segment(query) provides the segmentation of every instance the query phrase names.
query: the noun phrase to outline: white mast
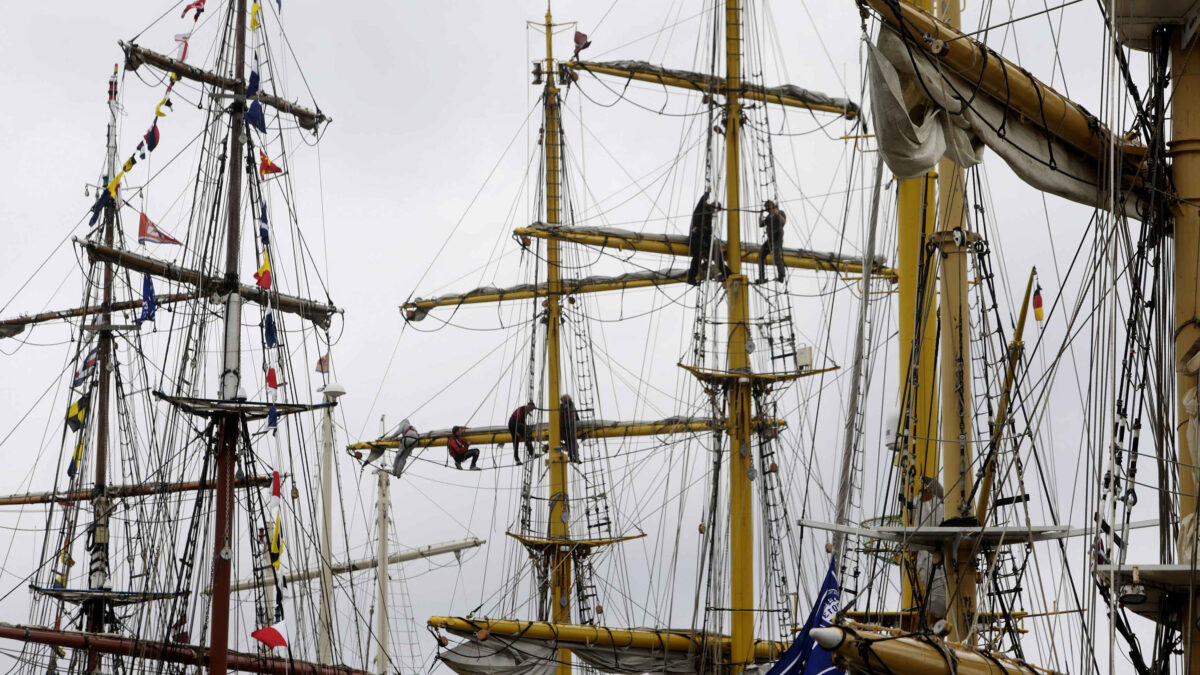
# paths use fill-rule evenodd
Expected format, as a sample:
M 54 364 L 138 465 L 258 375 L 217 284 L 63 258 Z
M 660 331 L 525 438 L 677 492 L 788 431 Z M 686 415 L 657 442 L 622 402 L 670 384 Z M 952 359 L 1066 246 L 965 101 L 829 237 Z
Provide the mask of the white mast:
M 376 605 L 376 637 L 378 644 L 376 659 L 376 672 L 380 675 L 386 675 L 390 667 L 390 661 L 388 652 L 389 634 L 388 598 L 389 594 L 388 555 L 389 503 L 389 474 L 381 469 L 376 471 L 378 479 L 377 512 L 377 525 L 378 533 L 376 574 L 378 583 Z
M 332 513 L 333 453 L 333 413 L 334 405 L 329 405 L 325 408 L 322 426 L 322 436 L 323 444 L 321 464 L 322 478 L 322 527 L 320 535 L 320 606 L 318 654 L 318 663 L 329 665 L 333 663 L 332 657 L 331 638 L 333 630 L 332 619 L 333 586 L 332 559 L 332 532 L 333 522 Z M 330 382 L 321 389 L 325 403 L 332 404 L 340 397 L 346 394 L 346 389 L 340 384 Z

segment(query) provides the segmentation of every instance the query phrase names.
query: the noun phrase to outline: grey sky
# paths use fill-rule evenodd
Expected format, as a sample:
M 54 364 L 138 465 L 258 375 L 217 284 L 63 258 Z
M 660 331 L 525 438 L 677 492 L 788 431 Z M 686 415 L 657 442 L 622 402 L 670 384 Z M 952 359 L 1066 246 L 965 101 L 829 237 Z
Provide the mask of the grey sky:
M 530 61 L 541 57 L 542 36 L 527 29 L 525 20 L 541 21 L 546 6 L 541 2 L 369 2 L 344 5 L 284 0 L 282 23 L 318 105 L 334 119 L 317 151 L 303 146 L 295 153 L 300 222 L 334 301 L 346 311 L 344 322 L 334 322 L 336 378 L 351 392 L 343 401 L 339 442 L 372 439 L 385 413 L 391 424 L 410 414 L 419 429 L 503 423 L 521 395 L 515 377 L 528 357 L 507 347 L 458 383 L 441 390 L 465 369 L 515 332 L 480 332 L 444 327 L 435 333 L 405 329 L 397 305 L 411 295 L 529 281 L 527 260 L 507 233 L 536 218 L 529 184 L 537 167 L 538 90 L 530 85 Z M 106 77 L 122 58 L 116 40 L 129 38 L 166 11 L 168 16 L 139 39 L 148 48 L 169 52 L 171 36 L 189 26 L 163 1 L 127 0 L 119 3 L 25 3 L 8 7 L 0 26 L 0 81 L 9 103 L 0 111 L 0 222 L 9 244 L 0 250 L 0 315 L 72 306 L 78 301 L 79 276 L 70 236 L 83 236 L 84 185 L 95 180 L 104 152 Z M 641 85 L 629 87 L 627 100 L 608 108 L 623 86 L 586 77 L 568 97 L 564 122 L 578 164 L 571 168 L 581 217 L 640 231 L 686 232 L 686 215 L 703 187 L 702 152 L 681 153 L 699 139 L 698 98 Z M 520 562 L 504 532 L 515 516 L 517 473 L 510 469 L 458 475 L 431 449 L 405 481 L 392 481 L 393 510 L 399 541 L 406 547 L 472 535 L 489 539 L 488 549 L 466 555 L 463 564 L 415 563 L 408 567 L 414 615 L 463 614 L 481 603 L 491 608 L 507 574 Z M 700 457 L 668 456 L 618 468 L 622 512 L 648 535 L 619 566 L 630 620 L 650 621 L 663 608 L 675 613 L 658 619 L 689 626 L 694 571 L 686 562 L 667 580 L 645 570 L 668 559 L 677 524 L 685 536 L 680 555 L 693 557 L 703 489 L 690 483 L 704 473 Z M 651 379 L 642 400 L 611 378 L 604 416 L 653 418 L 686 412 L 674 398 L 699 406 L 702 396 L 673 366 L 684 354 L 693 301 L 681 289 L 596 300 L 594 315 L 607 320 L 662 309 L 662 319 L 635 318 L 630 327 L 604 323 L 596 343 L 627 370 L 627 380 Z M 848 176 L 848 123 L 771 111 L 772 128 L 795 134 L 777 141 L 780 192 L 792 217 L 788 240 L 817 249 L 836 249 L 843 216 L 849 222 L 848 251 L 861 246 L 865 195 L 835 194 L 866 182 Z M 57 450 L 62 388 L 32 404 L 58 378 L 69 351 L 64 329 L 36 329 L 28 345 L 0 342 L 0 451 L 12 467 L 0 477 L 0 490 L 42 490 L 61 467 L 28 462 L 37 448 Z M 770 25 L 763 44 L 766 82 L 787 81 L 834 95 L 861 100 L 859 13 L 852 1 L 768 2 Z M 1004 270 L 1002 301 L 1014 308 L 1030 265 L 1039 265 L 1049 308 L 1057 296 L 1060 269 L 1063 273 L 1089 218 L 1089 211 L 1027 189 L 993 155 L 986 171 L 997 232 L 991 243 Z M 707 70 L 697 59 L 704 4 L 693 0 L 560 1 L 553 8 L 557 22 L 577 21 L 594 43 L 585 56 L 598 59 L 638 58 L 686 69 Z M 1101 104 L 1103 34 L 1094 2 L 997 31 L 989 43 L 1094 112 L 1110 118 Z M 817 447 L 814 485 L 830 486 L 840 446 L 845 380 L 828 381 L 818 423 L 796 393 L 790 438 L 800 450 L 784 469 L 799 497 L 812 447 Z M 796 302 L 799 334 L 816 346 L 819 363 L 847 364 L 852 310 L 857 306 L 851 292 L 834 301 L 820 296 L 841 283 L 798 274 L 791 291 L 811 296 Z M 1063 515 L 1077 526 L 1090 519 L 1090 506 L 1075 492 L 1087 476 L 1075 476 L 1082 405 L 1072 380 L 1086 376 L 1086 355 L 1078 369 L 1064 373 L 1053 404 L 1067 409 L 1047 429 L 1060 476 L 1055 486 Z M 352 546 L 367 544 L 374 479 L 338 450 Z M 126 156 L 149 119 L 162 88 L 125 77 L 121 155 Z M 193 112 L 174 114 L 163 121 L 159 163 L 199 130 Z M 881 355 L 871 411 L 872 425 L 894 404 L 894 340 L 886 359 Z M 0 544 L 0 595 L 26 575 L 36 550 L 9 552 Z M 454 315 L 454 324 L 476 328 L 511 325 L 517 310 L 470 309 Z M 991 9 L 990 24 L 1044 9 L 1043 2 L 1018 0 Z M 15 622 L 25 618 L 25 590 L 0 598 L 0 617 Z M 168 206 L 183 182 L 151 192 L 151 205 L 179 217 Z M 822 571 L 811 540 L 805 593 L 813 593 Z M 830 509 L 813 488 L 809 517 L 828 518 Z M 287 95 L 310 102 L 303 83 L 289 76 Z M 485 465 L 508 459 L 509 450 L 485 451 Z M 570 31 L 557 36 L 558 56 L 569 55 Z M 964 25 L 980 25 L 977 7 L 968 6 Z M 868 439 L 869 464 L 887 461 Z M 598 260 L 595 273 L 620 268 L 614 260 Z M 429 331 L 441 324 L 436 316 L 413 328 Z M 433 643 L 422 633 L 422 648 L 428 661 Z M 250 253 L 243 254 L 243 277 L 250 275 Z M 125 213 L 126 235 L 137 221 Z

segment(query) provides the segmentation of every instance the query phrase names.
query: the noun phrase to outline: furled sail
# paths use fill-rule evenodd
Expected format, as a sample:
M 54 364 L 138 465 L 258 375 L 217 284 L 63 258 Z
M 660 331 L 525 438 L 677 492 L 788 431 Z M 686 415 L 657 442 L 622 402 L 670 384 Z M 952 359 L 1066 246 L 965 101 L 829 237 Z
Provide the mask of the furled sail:
M 531 640 L 515 641 L 505 645 L 486 644 L 475 640 L 470 640 L 459 644 L 439 654 L 439 660 L 460 675 L 550 675 L 556 671 L 556 650 L 551 646 Z
M 901 179 L 919 176 L 934 168 L 943 156 L 966 168 L 982 162 L 984 146 L 998 154 L 1023 181 L 1035 188 L 1091 207 L 1103 206 L 1107 200 L 1102 167 L 1098 161 L 1035 124 L 1003 102 L 980 91 L 978 86 L 909 47 L 898 33 L 885 27 L 880 32 L 877 44 L 869 47 L 868 69 L 878 145 L 889 168 Z M 1126 206 L 1130 215 L 1137 215 L 1132 202 Z
M 483 620 L 493 630 L 481 641 L 477 634 L 449 627 L 449 632 L 464 638 L 462 642 L 439 654 L 437 658 L 460 675 L 546 675 L 552 673 L 557 664 L 556 656 L 559 649 L 568 649 L 584 662 L 602 673 L 633 675 L 644 673 L 698 674 L 712 671 L 712 642 L 701 634 L 689 631 L 651 631 L 645 628 L 634 631 L 585 626 L 568 626 L 555 638 L 533 637 L 539 634 L 538 628 L 549 627 L 551 632 L 557 632 L 547 623 L 520 622 L 525 629 L 514 634 L 502 634 L 503 625 Z M 759 643 L 755 650 L 755 664 L 765 665 L 774 662 L 786 646 L 776 643 Z M 580 639 L 577 631 L 592 632 L 605 639 Z M 719 648 L 728 646 L 728 638 L 718 638 Z M 637 633 L 633 638 L 625 633 Z

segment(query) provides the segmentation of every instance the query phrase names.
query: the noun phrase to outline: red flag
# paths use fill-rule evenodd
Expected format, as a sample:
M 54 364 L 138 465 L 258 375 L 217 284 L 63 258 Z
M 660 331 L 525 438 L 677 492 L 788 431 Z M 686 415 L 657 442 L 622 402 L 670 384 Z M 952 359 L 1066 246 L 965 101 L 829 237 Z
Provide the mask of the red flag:
M 270 174 L 277 174 L 283 171 L 279 166 L 274 163 L 260 150 L 260 176 L 264 176 Z
M 146 214 L 141 213 L 139 219 L 139 227 L 138 240 L 140 244 L 152 243 L 173 244 L 178 245 L 182 243 L 160 230 L 157 225 L 150 221 Z
M 330 364 L 330 355 L 327 353 L 319 358 L 314 372 L 323 373 L 328 373 Z
M 250 636 L 256 639 L 272 649 L 280 647 L 286 647 L 288 643 L 286 624 L 285 620 L 281 622 L 255 631 Z
M 276 370 L 273 366 L 268 369 L 266 377 L 266 385 L 272 389 L 276 389 L 279 387 Z
M 185 17 L 189 11 L 195 8 L 196 12 L 194 20 L 198 20 L 199 16 L 204 10 L 204 6 L 207 0 L 195 0 L 187 5 L 184 9 L 181 15 L 181 18 Z
M 574 35 L 575 50 L 573 58 L 578 59 L 580 52 L 590 46 L 591 43 L 586 34 L 576 31 Z

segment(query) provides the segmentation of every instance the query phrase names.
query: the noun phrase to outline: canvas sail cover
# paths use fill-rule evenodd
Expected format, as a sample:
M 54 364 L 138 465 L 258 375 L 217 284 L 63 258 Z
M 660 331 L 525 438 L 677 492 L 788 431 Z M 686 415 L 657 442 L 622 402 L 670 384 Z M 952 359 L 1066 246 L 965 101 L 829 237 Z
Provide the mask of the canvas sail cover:
M 666 673 L 680 675 L 698 674 L 702 669 L 703 655 L 698 648 L 691 652 L 677 652 L 664 649 L 653 649 L 592 644 L 569 643 L 523 637 L 506 637 L 493 634 L 485 642 L 455 631 L 450 631 L 465 637 L 464 641 L 441 653 L 438 658 L 460 675 L 551 675 L 557 666 L 556 653 L 558 647 L 568 648 L 579 659 L 601 672 L 634 675 L 645 673 Z
M 438 659 L 460 675 L 553 675 L 557 666 L 555 649 L 542 641 L 515 639 L 493 638 L 485 642 L 472 639 L 462 642 L 439 654 Z
M 1045 132 L 976 87 L 928 57 L 923 50 L 910 49 L 901 36 L 885 27 L 880 32 L 877 44 L 868 46 L 868 73 L 878 146 L 888 167 L 900 178 L 912 178 L 925 174 L 945 157 L 968 169 L 982 161 L 985 147 L 998 154 L 1023 181 L 1035 188 L 1092 207 L 1102 207 L 1107 201 L 1099 163 Z M 1136 216 L 1132 199 L 1127 206 L 1127 215 Z

